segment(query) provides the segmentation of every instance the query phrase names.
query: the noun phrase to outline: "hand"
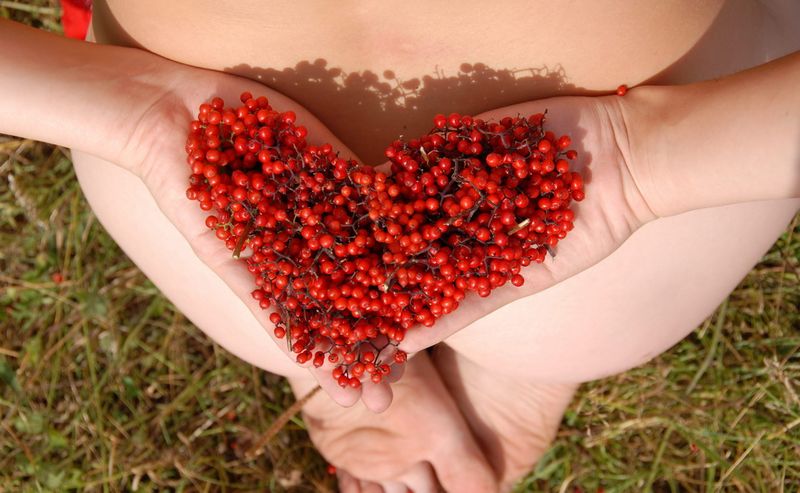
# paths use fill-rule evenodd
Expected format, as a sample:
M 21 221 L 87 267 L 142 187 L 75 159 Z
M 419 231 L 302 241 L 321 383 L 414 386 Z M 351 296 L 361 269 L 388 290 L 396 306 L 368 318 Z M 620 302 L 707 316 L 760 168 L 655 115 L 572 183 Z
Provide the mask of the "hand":
M 409 331 L 402 347 L 411 352 L 432 345 L 475 320 L 513 300 L 543 289 L 592 265 L 610 253 L 651 216 L 632 179 L 626 164 L 630 162 L 621 111 L 613 98 L 557 98 L 500 109 L 480 116 L 487 119 L 496 119 L 511 114 L 530 114 L 549 109 L 547 127 L 558 134 L 569 133 L 579 153 L 578 169 L 584 168 L 587 180 L 587 199 L 577 206 L 576 227 L 558 248 L 556 259 L 522 270 L 527 282 L 523 288 L 506 287 L 495 291 L 489 298 L 463 302 L 460 309 L 438 321 L 432 329 L 419 328 Z M 322 124 L 292 101 L 253 82 L 229 75 L 193 69 L 171 81 L 168 89 L 142 117 L 123 154 L 147 186 L 164 212 L 188 240 L 201 260 L 207 263 L 249 307 L 257 318 L 266 322 L 268 314 L 251 299 L 252 277 L 204 224 L 204 214 L 185 200 L 184 193 L 189 172 L 182 147 L 174 144 L 185 139 L 187 124 L 199 104 L 214 95 L 220 95 L 227 101 L 235 101 L 242 90 L 249 90 L 255 94 L 266 94 L 277 109 L 294 109 L 316 143 L 329 142 L 346 155 L 347 150 Z M 377 386 L 368 381 L 362 392 L 341 388 L 333 382 L 327 369 L 312 370 L 324 389 L 341 405 L 351 405 L 362 395 L 368 408 L 377 411 L 384 410 L 392 399 L 388 383 Z M 284 340 L 275 342 L 286 353 Z
M 585 180 L 586 199 L 572 205 L 576 214 L 574 228 L 555 248 L 555 257 L 550 257 L 542 264 L 536 264 L 522 269 L 521 273 L 526 280 L 522 287 L 507 285 L 493 291 L 489 297 L 482 298 L 470 293 L 455 311 L 441 318 L 430 328 L 419 327 L 409 330 L 400 348 L 412 353 L 438 343 L 467 325 L 513 301 L 545 289 L 592 266 L 610 254 L 647 221 L 655 218 L 633 179 L 631 150 L 625 124 L 624 115 L 617 96 L 604 97 L 565 97 L 548 99 L 502 108 L 478 116 L 484 119 L 497 119 L 510 115 L 528 115 L 546 111 L 545 128 L 559 135 L 567 134 L 572 137 L 573 146 L 578 152 L 575 169 L 583 173 Z
M 140 105 L 140 114 L 131 114 L 128 119 L 136 124 L 128 131 L 129 138 L 123 146 L 117 161 L 140 177 L 164 214 L 184 236 L 198 257 L 216 272 L 247 306 L 265 328 L 263 337 L 272 338 L 270 312 L 261 309 L 249 294 L 254 288 L 253 278 L 242 261 L 233 259 L 231 253 L 205 224 L 205 213 L 186 198 L 185 193 L 191 171 L 186 163 L 185 143 L 190 122 L 199 105 L 214 96 L 221 95 L 231 107 L 238 103 L 240 92 L 248 90 L 257 95 L 266 95 L 277 110 L 295 110 L 317 143 L 330 142 L 346 155 L 348 151 L 319 121 L 292 101 L 254 82 L 227 74 L 171 65 L 161 72 L 149 105 Z M 341 405 L 351 405 L 361 396 L 369 408 L 379 412 L 389 405 L 391 398 L 388 382 L 376 385 L 369 381 L 364 383 L 363 390 L 343 389 L 334 382 L 328 368 L 309 368 L 320 384 Z M 275 348 L 290 356 L 284 357 L 269 344 L 264 359 L 269 365 L 269 370 L 288 375 L 296 375 L 298 368 L 294 361 L 294 355 L 289 353 L 285 340 L 277 340 Z
M 303 414 L 312 440 L 324 457 L 337 468 L 341 492 L 346 493 L 369 492 L 406 493 L 408 487 L 415 493 L 436 493 L 440 486 L 447 492 L 464 492 L 487 493 L 497 491 L 497 485 L 491 469 L 474 440 L 465 422 L 425 353 L 420 353 L 407 362 L 404 378 L 394 385 L 394 402 L 384 414 L 376 415 L 359 405 L 345 410 L 322 395 L 315 396 L 304 408 Z M 309 385 L 290 381 L 297 396 L 305 395 Z
M 268 96 L 277 109 L 295 111 L 311 133 L 311 143 L 329 142 L 346 156 L 352 154 L 307 111 L 289 99 L 255 82 L 228 74 L 199 69 L 176 63 L 139 49 L 80 42 L 0 19 L 0 66 L 0 132 L 48 142 L 84 152 L 120 166 L 141 178 L 163 213 L 185 238 L 199 258 L 213 270 L 268 328 L 268 315 L 250 296 L 254 283 L 244 264 L 231 258 L 231 254 L 205 224 L 205 214 L 185 197 L 190 173 L 184 149 L 190 125 L 200 104 L 220 94 L 232 105 L 244 90 Z M 337 386 L 326 369 L 311 370 L 325 390 L 342 405 L 353 405 L 363 392 Z M 273 348 L 289 354 L 284 340 L 275 345 L 268 344 L 262 367 L 285 375 L 297 373 L 297 366 Z M 375 385 L 369 382 L 363 390 L 366 405 L 377 411 L 384 409 L 392 399 L 388 384 Z M 265 338 L 272 338 L 272 331 L 265 330 Z M 138 204 L 129 204 L 133 212 Z

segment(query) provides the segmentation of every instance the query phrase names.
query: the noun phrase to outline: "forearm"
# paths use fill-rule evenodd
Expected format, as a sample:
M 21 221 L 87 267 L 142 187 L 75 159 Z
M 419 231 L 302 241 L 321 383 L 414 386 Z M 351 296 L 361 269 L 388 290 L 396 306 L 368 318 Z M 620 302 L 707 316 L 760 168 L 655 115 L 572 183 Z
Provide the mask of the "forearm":
M 0 132 L 51 143 L 85 151 L 120 164 L 119 155 L 136 124 L 136 117 L 157 100 L 161 91 L 163 64 L 168 62 L 155 55 L 136 49 L 97 45 L 73 40 L 38 30 L 0 18 Z
M 800 197 L 800 51 L 778 60 L 722 79 L 681 86 L 644 87 L 633 90 L 620 100 L 632 146 L 632 173 L 648 204 L 657 216 L 668 216 L 695 209 L 751 201 Z

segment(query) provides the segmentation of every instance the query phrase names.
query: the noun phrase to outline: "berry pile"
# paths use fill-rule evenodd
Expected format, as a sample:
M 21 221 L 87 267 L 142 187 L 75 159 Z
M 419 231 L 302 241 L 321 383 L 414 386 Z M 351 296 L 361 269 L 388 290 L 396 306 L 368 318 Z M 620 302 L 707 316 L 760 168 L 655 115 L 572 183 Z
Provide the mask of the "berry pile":
M 391 363 L 403 364 L 407 354 L 394 348 L 414 325 L 432 326 L 438 318 L 455 310 L 470 291 L 484 297 L 507 283 L 520 287 L 525 281 L 519 270 L 532 263 L 542 263 L 547 253 L 573 228 L 574 212 L 569 209 L 571 201 L 584 199 L 582 175 L 571 171 L 569 161 L 577 158 L 568 136 L 557 137 L 543 128 L 544 114 L 488 122 L 456 114 L 435 116 L 432 131 L 418 139 L 393 142 L 385 152 L 391 163 L 391 175 L 340 157 L 329 144 L 314 147 L 306 142 L 307 128 L 296 124 L 296 113 L 273 111 L 266 98 L 244 93 L 237 108 L 226 108 L 220 97 L 200 106 L 197 120 L 191 122 L 186 148 L 192 173 L 186 196 L 210 213 L 205 222 L 238 258 L 243 251 L 256 288 L 251 294 L 264 309 L 275 308 L 270 317 L 276 338 L 285 338 L 298 363 L 333 364 L 332 374 L 341 386 L 360 387 L 363 377 L 379 383 L 391 370 Z

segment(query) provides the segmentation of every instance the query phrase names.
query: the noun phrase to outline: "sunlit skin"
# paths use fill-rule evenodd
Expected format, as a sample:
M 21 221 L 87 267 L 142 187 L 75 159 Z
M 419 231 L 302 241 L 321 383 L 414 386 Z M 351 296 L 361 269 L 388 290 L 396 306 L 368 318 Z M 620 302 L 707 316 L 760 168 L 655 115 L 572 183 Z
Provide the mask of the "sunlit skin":
M 800 35 L 790 21 L 800 14 L 791 2 L 733 2 L 575 3 L 554 9 L 546 4 L 459 4 L 458 9 L 415 1 L 381 7 L 352 2 L 324 7 L 236 2 L 236 8 L 220 8 L 219 2 L 158 2 L 97 2 L 93 32 L 98 42 L 136 46 L 186 65 L 227 71 L 264 82 L 267 86 L 142 58 L 159 70 L 163 66 L 182 74 L 171 81 L 182 97 L 154 102 L 145 120 L 159 127 L 151 135 L 136 135 L 139 149 L 123 153 L 74 151 L 73 156 L 82 187 L 99 220 L 130 257 L 191 320 L 226 349 L 261 368 L 288 376 L 298 394 L 317 384 L 306 369 L 295 366 L 264 329 L 270 322 L 248 297 L 247 273 L 238 270 L 227 249 L 209 232 L 200 213 L 185 199 L 183 185 L 172 195 L 170 185 L 186 181 L 185 158 L 180 155 L 188 121 L 197 104 L 216 93 L 234 101 L 242 89 L 269 95 L 272 105 L 292 107 L 317 142 L 330 142 L 344 153 L 369 164 L 380 164 L 383 147 L 397 136 L 427 132 L 434 114 L 454 112 L 490 116 L 547 111 L 555 133 L 571 135 L 579 153 L 578 168 L 587 170 L 586 199 L 576 210 L 575 229 L 540 274 L 525 272 L 526 284 L 465 305 L 436 325 L 437 331 L 408 338 L 408 349 L 420 349 L 444 339 L 446 348 L 433 352 L 432 363 L 410 360 L 408 382 L 396 382 L 396 406 L 367 426 L 353 416 L 387 407 L 392 396 L 388 386 L 365 385 L 361 395 L 329 393 L 340 402 L 355 405 L 348 413 L 322 393 L 307 408 L 312 437 L 331 464 L 340 465 L 342 491 L 436 491 L 433 474 L 460 468 L 468 484 L 482 484 L 480 491 L 505 488 L 526 472 L 544 452 L 578 383 L 623 371 L 645 362 L 680 340 L 711 312 L 777 238 L 799 206 L 791 192 L 756 202 L 744 192 L 726 197 L 722 184 L 702 181 L 719 201 L 705 204 L 688 200 L 684 209 L 669 210 L 637 175 L 636 146 L 618 140 L 620 116 L 614 113 L 649 97 L 642 84 L 674 85 L 720 77 L 767 62 L 800 48 Z M 428 445 L 429 436 L 419 436 L 418 422 L 426 417 L 438 427 L 442 452 L 464 442 L 465 423 L 482 452 L 470 447 L 468 454 L 421 457 L 412 451 Z M 347 460 L 344 450 L 363 450 L 395 466 L 376 476 L 374 467 Z M 707 130 L 714 125 L 696 129 L 712 144 L 739 138 Z M 429 405 L 407 398 L 416 383 Z M 720 121 L 727 121 L 734 105 L 719 104 Z M 485 472 L 493 469 L 499 485 L 487 485 Z M 125 64 L 125 57 L 109 57 L 107 64 Z M 593 99 L 554 96 L 610 95 Z M 629 87 L 623 97 L 617 95 L 621 83 Z

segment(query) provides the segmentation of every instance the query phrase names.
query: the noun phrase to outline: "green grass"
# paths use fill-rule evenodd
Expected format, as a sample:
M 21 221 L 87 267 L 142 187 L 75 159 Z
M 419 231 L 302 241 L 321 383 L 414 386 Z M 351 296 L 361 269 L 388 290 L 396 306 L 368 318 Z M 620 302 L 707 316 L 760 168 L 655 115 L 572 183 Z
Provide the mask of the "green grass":
M 299 418 L 289 422 L 258 458 L 247 461 L 241 451 L 294 401 L 285 381 L 244 364 L 205 338 L 155 288 L 124 255 L 95 220 L 79 190 L 67 154 L 60 148 L 0 135 L 0 481 L 0 491 L 206 491 L 336 491 Z M 646 366 L 584 386 L 566 414 L 556 442 L 518 491 L 638 491 L 731 491 L 754 492 L 800 491 L 800 222 L 799 217 L 721 307 L 690 337 Z M 24 4 L 0 0 L 0 15 L 45 28 L 57 29 L 57 9 L 44 0 Z M 54 273 L 64 276 L 61 283 L 53 282 Z

